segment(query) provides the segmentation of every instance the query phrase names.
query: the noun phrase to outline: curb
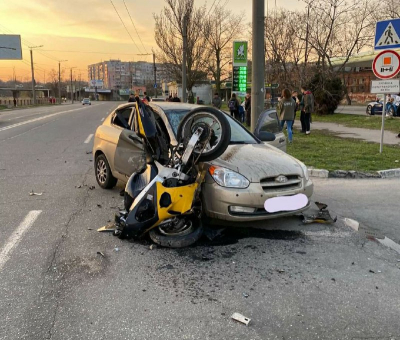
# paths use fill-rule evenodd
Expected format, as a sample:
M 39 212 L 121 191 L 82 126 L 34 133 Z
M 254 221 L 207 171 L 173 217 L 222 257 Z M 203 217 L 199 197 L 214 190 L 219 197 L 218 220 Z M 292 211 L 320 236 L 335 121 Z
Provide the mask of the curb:
M 317 169 L 309 168 L 308 171 L 310 177 L 329 178 L 350 178 L 354 179 L 369 178 L 380 178 L 384 179 L 389 178 L 400 178 L 400 168 L 384 170 L 368 173 L 369 172 L 350 171 L 340 170 L 330 171 L 323 169 Z

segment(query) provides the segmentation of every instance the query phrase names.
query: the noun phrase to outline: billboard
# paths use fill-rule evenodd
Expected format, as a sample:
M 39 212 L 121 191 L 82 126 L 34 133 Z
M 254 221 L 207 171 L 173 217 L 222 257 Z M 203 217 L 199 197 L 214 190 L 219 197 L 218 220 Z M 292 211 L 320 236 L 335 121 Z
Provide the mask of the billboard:
M 10 35 L 0 34 L 0 60 L 22 60 L 21 37 L 20 35 Z
M 95 80 L 89 80 L 88 84 L 89 86 L 89 88 L 96 88 L 97 86 L 97 89 L 102 89 L 103 87 L 103 80 L 99 80 L 93 79 Z

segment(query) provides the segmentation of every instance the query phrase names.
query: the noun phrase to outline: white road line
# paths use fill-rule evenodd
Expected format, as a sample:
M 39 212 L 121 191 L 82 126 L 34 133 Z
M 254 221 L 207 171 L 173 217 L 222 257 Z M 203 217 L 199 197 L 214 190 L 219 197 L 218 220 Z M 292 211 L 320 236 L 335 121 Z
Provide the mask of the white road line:
M 102 122 L 106 119 L 104 118 L 102 118 L 101 121 Z
M 84 142 L 85 144 L 86 142 L 86 144 L 90 142 L 93 136 L 93 134 L 90 134 L 86 139 Z
M 81 110 L 81 108 L 77 109 L 76 109 L 64 111 L 59 112 L 44 116 L 33 119 L 26 121 L 14 124 L 1 128 L 0 127 L 0 132 L 20 126 L 24 125 L 38 121 L 55 116 L 65 113 L 74 111 Z
M 38 217 L 42 211 L 40 210 L 34 210 L 30 211 L 22 222 L 9 238 L 0 253 L 0 272 L 3 267 L 10 257 L 10 253 L 12 252 L 13 248 L 17 246 L 23 235 L 33 224 Z

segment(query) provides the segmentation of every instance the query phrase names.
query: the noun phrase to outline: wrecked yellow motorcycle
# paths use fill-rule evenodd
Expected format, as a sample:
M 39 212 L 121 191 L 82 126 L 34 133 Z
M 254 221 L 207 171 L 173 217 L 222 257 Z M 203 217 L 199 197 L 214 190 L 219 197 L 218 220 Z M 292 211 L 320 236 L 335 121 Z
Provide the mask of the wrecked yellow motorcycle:
M 210 107 L 200 107 L 193 110 L 183 118 L 179 125 L 177 133 L 178 145 L 168 145 L 167 138 L 160 127 L 151 110 L 137 98 L 136 103 L 136 114 L 134 124 L 134 129 L 143 144 L 146 155 L 146 165 L 141 171 L 132 174 L 126 185 L 124 197 L 124 210 L 115 216 L 116 228 L 113 234 L 121 238 L 128 237 L 139 238 L 148 233 L 153 242 L 162 246 L 176 248 L 183 247 L 193 244 L 202 236 L 203 230 L 200 217 L 202 211 L 200 195 L 201 186 L 207 170 L 202 162 L 210 161 L 222 155 L 228 146 L 231 138 L 231 132 L 229 123 L 223 112 Z

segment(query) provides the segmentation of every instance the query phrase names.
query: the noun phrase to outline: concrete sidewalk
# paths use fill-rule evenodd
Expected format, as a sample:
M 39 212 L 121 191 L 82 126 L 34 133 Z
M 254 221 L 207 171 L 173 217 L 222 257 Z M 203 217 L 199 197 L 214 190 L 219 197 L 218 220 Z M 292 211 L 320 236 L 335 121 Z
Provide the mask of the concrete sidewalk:
M 338 124 L 334 123 L 320 122 L 313 122 L 311 125 L 311 134 L 313 130 L 328 130 L 337 134 L 337 136 L 345 138 L 353 138 L 378 143 L 380 143 L 381 134 L 381 130 L 376 130 L 360 128 L 348 127 Z M 389 131 L 384 131 L 384 144 L 391 145 L 400 145 L 400 140 L 397 136 L 397 134 Z

